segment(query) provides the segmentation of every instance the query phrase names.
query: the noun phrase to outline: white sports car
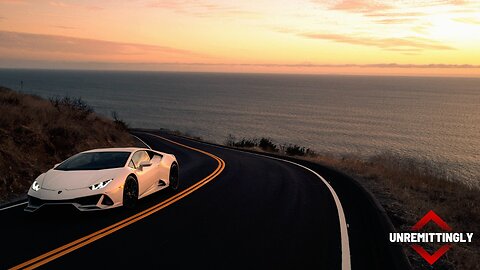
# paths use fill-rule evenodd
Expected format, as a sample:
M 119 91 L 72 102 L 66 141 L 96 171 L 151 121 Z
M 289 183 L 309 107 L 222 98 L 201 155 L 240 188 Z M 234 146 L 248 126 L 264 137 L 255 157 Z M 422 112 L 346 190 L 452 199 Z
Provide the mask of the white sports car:
M 28 192 L 29 201 L 25 211 L 34 211 L 45 205 L 70 204 L 83 211 L 106 209 L 123 206 L 130 208 L 134 207 L 138 199 L 168 187 L 172 189 L 177 189 L 179 182 L 178 163 L 174 155 L 143 148 L 106 148 L 104 149 L 96 149 L 79 153 L 54 166 L 53 168 L 37 177 Z

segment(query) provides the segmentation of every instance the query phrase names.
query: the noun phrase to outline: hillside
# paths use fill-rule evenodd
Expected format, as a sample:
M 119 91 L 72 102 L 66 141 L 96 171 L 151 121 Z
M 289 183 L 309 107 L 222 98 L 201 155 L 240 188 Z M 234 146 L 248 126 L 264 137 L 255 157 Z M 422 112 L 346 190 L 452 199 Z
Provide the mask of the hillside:
M 55 164 L 72 155 L 81 151 L 89 149 L 103 147 L 126 146 L 133 145 L 133 141 L 123 122 L 117 120 L 113 121 L 94 113 L 92 109 L 80 99 L 65 98 L 46 100 L 36 96 L 16 92 L 0 86 L 0 202 L 12 199 L 24 195 L 35 178 L 42 172 L 49 169 Z

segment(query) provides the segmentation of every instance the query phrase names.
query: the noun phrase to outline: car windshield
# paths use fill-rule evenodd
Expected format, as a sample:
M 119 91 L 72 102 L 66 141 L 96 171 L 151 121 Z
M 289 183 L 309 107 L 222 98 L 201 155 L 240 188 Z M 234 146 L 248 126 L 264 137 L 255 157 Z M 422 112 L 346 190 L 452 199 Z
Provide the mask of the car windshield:
M 55 170 L 71 171 L 72 170 L 101 170 L 106 169 L 117 168 L 125 166 L 127 160 L 131 153 L 129 152 L 88 152 L 78 154 L 66 160 L 56 167 L 55 166 Z

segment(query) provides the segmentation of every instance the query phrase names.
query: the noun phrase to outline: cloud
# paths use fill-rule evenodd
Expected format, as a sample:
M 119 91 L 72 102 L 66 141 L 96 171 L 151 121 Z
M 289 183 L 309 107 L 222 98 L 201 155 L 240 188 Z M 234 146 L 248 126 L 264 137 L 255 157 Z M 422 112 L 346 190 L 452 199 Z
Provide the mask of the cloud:
M 103 7 L 97 6 L 93 6 L 94 5 L 90 6 L 86 6 L 84 7 L 88 10 L 95 11 L 105 10 L 105 8 Z
M 470 5 L 474 2 L 470 0 L 406 0 L 398 1 L 392 0 L 388 1 L 374 0 L 336 0 L 330 1 L 316 0 L 312 0 L 313 3 L 324 5 L 326 1 L 327 8 L 333 10 L 337 10 L 350 12 L 365 13 L 365 14 L 372 13 L 377 13 L 384 11 L 394 10 L 402 8 L 418 8 L 436 6 L 466 6 Z
M 355 45 L 373 46 L 376 47 L 389 50 L 394 50 L 399 51 L 404 50 L 411 51 L 412 49 L 421 50 L 425 49 L 444 50 L 452 50 L 455 48 L 445 45 L 444 45 L 435 41 L 422 38 L 413 37 L 401 38 L 382 38 L 364 37 L 349 35 L 332 34 L 314 33 L 302 33 L 297 35 L 304 37 L 314 39 L 328 40 L 337 42 L 341 43 L 345 43 Z
M 400 1 L 394 0 L 330 0 L 326 1 L 322 0 L 311 0 L 313 3 L 318 4 L 329 10 L 356 13 L 360 14 L 367 17 L 381 17 L 386 19 L 403 18 L 410 18 L 415 19 L 429 14 L 428 8 L 435 6 L 447 6 L 454 7 L 454 9 L 450 9 L 450 12 L 454 12 L 460 9 L 465 10 L 470 10 L 475 8 L 475 1 L 469 0 L 402 0 Z
M 85 5 L 73 3 L 68 3 L 61 1 L 49 1 L 49 5 L 56 8 L 60 8 L 79 9 L 85 9 L 91 11 L 95 11 L 104 10 L 105 8 L 95 5 Z
M 26 2 L 27 1 L 21 0 L 0 0 L 0 4 L 25 4 Z
M 472 18 L 458 18 L 454 19 L 455 21 L 463 23 L 468 24 L 480 25 L 480 19 Z
M 388 63 L 366 64 L 319 64 L 309 63 L 287 64 L 276 64 L 262 63 L 258 64 L 240 63 L 201 63 L 197 62 L 193 63 L 182 63 L 175 62 L 171 63 L 142 63 L 148 65 L 178 65 L 201 66 L 249 66 L 272 67 L 289 67 L 312 68 L 324 67 L 345 68 L 351 67 L 368 68 L 411 68 L 444 69 L 460 68 L 465 69 L 480 69 L 480 65 L 462 64 L 410 64 Z
M 147 4 L 148 7 L 155 8 L 170 10 L 174 12 L 192 15 L 199 17 L 222 16 L 234 16 L 253 17 L 258 15 L 257 12 L 249 11 L 238 8 L 238 7 L 215 3 L 203 0 L 162 0 L 160 1 L 153 1 Z
M 376 23 L 383 24 L 399 24 L 410 23 L 416 20 L 412 19 L 413 18 L 388 18 L 386 19 L 381 19 L 373 21 Z
M 67 30 L 73 30 L 78 29 L 77 27 L 73 27 L 60 25 L 51 25 L 51 27 L 62 29 Z
M 330 9 L 337 10 L 353 12 L 368 13 L 388 10 L 393 8 L 392 7 L 391 5 L 376 1 L 368 0 L 343 0 L 333 5 Z
M 188 51 L 165 46 L 141 44 L 116 42 L 101 40 L 70 37 L 65 36 L 36 34 L 16 32 L 0 31 L 0 48 L 9 49 L 22 50 L 32 52 L 51 52 L 72 54 L 85 55 L 154 55 L 158 54 L 181 55 L 195 55 L 195 53 Z
M 319 0 L 311 0 L 315 3 L 321 5 L 328 10 L 360 14 L 370 19 L 372 23 L 381 24 L 390 24 L 388 25 L 398 24 L 411 23 L 417 20 L 426 14 L 424 12 L 407 10 L 398 5 L 400 1 L 390 1 L 368 0 L 331 0 L 326 2 Z M 405 0 L 402 2 L 407 2 L 410 0 Z
M 294 35 L 305 38 L 314 39 L 325 40 L 354 45 L 371 46 L 391 51 L 395 51 L 407 53 L 420 52 L 427 49 L 440 50 L 455 50 L 455 48 L 430 39 L 412 36 L 410 37 L 395 37 L 387 38 L 389 37 L 380 38 L 351 34 L 336 34 L 326 33 L 300 32 L 300 31 L 284 27 L 272 27 L 271 30 L 281 33 Z M 382 23 L 399 23 L 398 19 L 392 19 L 396 22 L 385 21 Z M 422 29 L 418 29 L 419 32 Z
M 24 5 L 28 4 L 27 1 L 23 0 L 0 0 L 0 5 Z
M 425 4 L 428 5 L 450 5 L 459 6 L 468 5 L 472 2 L 468 0 L 432 0 L 430 1 L 425 1 Z
M 51 1 L 50 0 L 49 5 L 56 7 L 66 8 L 69 7 L 73 7 L 72 5 L 64 3 L 65 2 L 57 1 Z
M 426 15 L 426 13 L 420 12 L 409 12 L 393 11 L 389 11 L 387 12 L 373 12 L 366 14 L 365 15 L 365 16 L 370 17 L 386 17 L 390 18 L 397 17 L 417 17 Z

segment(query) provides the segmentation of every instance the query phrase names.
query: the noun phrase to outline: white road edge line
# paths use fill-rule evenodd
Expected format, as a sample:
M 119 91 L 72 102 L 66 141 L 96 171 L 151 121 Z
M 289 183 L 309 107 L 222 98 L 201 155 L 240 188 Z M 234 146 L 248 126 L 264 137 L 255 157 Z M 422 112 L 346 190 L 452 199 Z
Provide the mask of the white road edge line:
M 141 139 L 138 137 L 132 134 L 129 134 L 132 136 L 136 138 L 140 141 L 146 146 L 150 149 L 152 149 L 150 146 Z
M 266 156 L 269 158 L 286 162 L 296 165 L 302 168 L 311 172 L 323 181 L 323 182 L 327 187 L 331 193 L 334 199 L 338 213 L 339 217 L 340 228 L 341 238 L 342 260 L 342 270 L 350 270 L 351 268 L 349 241 L 348 233 L 347 224 L 345 216 L 341 202 L 333 188 L 323 177 L 316 172 L 309 168 L 305 166 L 291 161 L 273 157 Z M 258 155 L 264 157 L 264 155 Z
M 28 201 L 27 201 L 13 205 L 5 207 L 0 209 L 0 211 L 6 210 L 12 208 L 23 205 L 28 203 Z
M 238 150 L 218 145 L 215 145 L 202 142 L 183 137 L 182 138 L 195 142 L 215 147 L 249 154 L 257 156 L 264 157 L 289 163 L 293 164 L 311 172 L 312 173 L 322 180 L 322 182 L 326 185 L 333 197 L 335 202 L 339 218 L 341 238 L 341 245 L 342 255 L 341 253 L 342 261 L 342 270 L 351 270 L 351 263 L 348 232 L 347 225 L 345 216 L 341 202 L 333 188 L 323 177 L 316 172 L 309 168 L 300 164 L 287 160 L 279 158 L 248 152 Z M 141 132 L 143 133 L 151 135 L 155 137 L 159 137 L 160 136 L 151 133 L 145 132 Z

